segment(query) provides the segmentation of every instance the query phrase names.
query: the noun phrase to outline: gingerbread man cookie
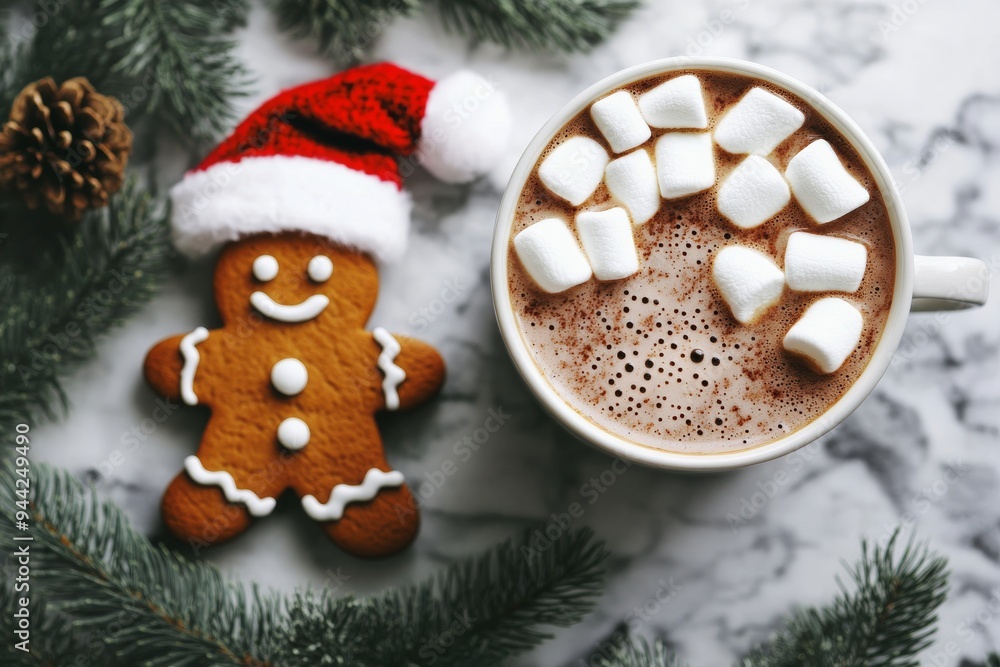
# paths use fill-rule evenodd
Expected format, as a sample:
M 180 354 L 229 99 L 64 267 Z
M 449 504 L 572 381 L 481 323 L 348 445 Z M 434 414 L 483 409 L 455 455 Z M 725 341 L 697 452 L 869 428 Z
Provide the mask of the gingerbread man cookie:
M 215 267 L 214 294 L 224 325 L 212 331 L 201 327 L 158 343 L 146 356 L 145 376 L 155 391 L 188 404 L 207 406 L 212 413 L 198 451 L 189 456 L 163 496 L 164 521 L 176 535 L 197 545 L 216 544 L 243 532 L 253 519 L 270 515 L 283 491 L 292 490 L 304 509 L 342 549 L 359 556 L 386 556 L 411 543 L 420 524 L 416 504 L 402 476 L 386 459 L 375 418 L 377 411 L 405 409 L 432 397 L 444 380 L 444 364 L 436 351 L 420 341 L 364 327 L 379 295 L 377 261 L 392 261 L 403 253 L 409 221 L 409 198 L 401 188 L 400 159 L 411 156 L 440 179 L 453 182 L 469 181 L 499 157 L 510 122 L 505 103 L 485 79 L 464 71 L 436 83 L 387 63 L 360 67 L 286 91 L 261 106 L 171 191 L 173 236 L 180 251 L 196 256 L 227 242 Z M 459 110 L 463 113 L 457 126 L 448 119 Z M 462 101 L 476 100 L 475 107 L 461 108 Z
M 157 392 L 190 405 L 206 405 L 212 413 L 198 452 L 186 458 L 183 472 L 170 484 L 163 501 L 163 517 L 173 533 L 191 542 L 212 544 L 233 537 L 248 527 L 252 518 L 270 515 L 280 494 L 290 488 L 301 498 L 302 507 L 340 547 L 356 555 L 375 556 L 396 552 L 414 539 L 419 519 L 402 475 L 387 463 L 374 416 L 377 411 L 404 409 L 428 399 L 442 384 L 445 366 L 436 351 L 424 343 L 378 329 L 363 329 L 377 298 L 378 280 L 375 264 L 364 254 L 331 244 L 318 236 L 290 233 L 255 235 L 226 246 L 215 273 L 215 298 L 225 326 L 214 330 L 200 329 L 162 341 L 146 356 L 145 375 Z

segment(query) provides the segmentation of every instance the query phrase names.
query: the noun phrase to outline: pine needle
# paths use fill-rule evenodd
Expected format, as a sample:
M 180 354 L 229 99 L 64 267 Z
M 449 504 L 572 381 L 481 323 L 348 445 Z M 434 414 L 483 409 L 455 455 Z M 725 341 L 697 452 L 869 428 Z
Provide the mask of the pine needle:
M 604 41 L 629 14 L 641 4 L 638 0 L 436 0 L 445 24 L 451 31 L 467 34 L 475 40 L 492 42 L 510 48 L 528 48 L 542 51 L 585 52 Z
M 223 131 L 234 117 L 231 105 L 233 99 L 245 94 L 248 77 L 246 68 L 235 56 L 236 41 L 226 36 L 241 21 L 245 20 L 246 4 L 235 0 L 208 2 L 201 0 L 102 0 L 103 26 L 115 35 L 108 46 L 121 54 L 113 66 L 113 72 L 136 82 L 138 86 L 127 93 L 123 101 L 129 109 L 143 108 L 165 118 L 180 135 L 210 140 Z
M 644 638 L 639 637 L 630 640 L 622 636 L 610 647 L 590 657 L 586 663 L 589 667 L 686 667 L 676 657 L 670 654 L 664 642 L 658 639 L 651 644 Z
M 313 40 L 321 52 L 337 64 L 345 65 L 359 60 L 365 51 L 381 34 L 394 17 L 412 15 L 425 6 L 436 5 L 447 29 L 467 36 L 474 41 L 488 41 L 510 48 L 526 48 L 543 51 L 575 52 L 588 50 L 606 39 L 622 20 L 641 4 L 638 0 L 270 0 L 281 27 L 297 37 Z
M 385 29 L 387 25 L 394 17 L 412 15 L 420 6 L 419 0 L 271 0 L 271 5 L 277 17 L 280 28 L 289 32 L 295 37 L 314 41 L 320 52 L 337 64 L 344 65 L 356 62 Z
M 138 119 L 147 114 L 166 122 L 181 138 L 214 139 L 233 119 L 232 100 L 247 93 L 248 72 L 235 54 L 236 44 L 228 35 L 246 20 L 248 0 L 74 0 L 59 3 L 57 11 L 42 13 L 45 20 L 29 26 L 8 36 L 0 51 L 0 63 L 9 65 L 0 71 L 0 106 L 8 109 L 19 91 L 29 83 L 50 75 L 58 82 L 76 76 L 86 76 L 99 92 L 119 98 L 126 110 L 128 123 L 135 129 Z
M 130 527 L 122 511 L 109 501 L 100 499 L 70 474 L 40 463 L 32 464 L 33 497 L 29 532 L 34 539 L 30 544 L 33 594 L 37 599 L 42 588 L 48 609 L 72 618 L 73 646 L 61 648 L 36 629 L 34 636 L 46 652 L 59 654 L 56 664 L 73 664 L 71 659 L 85 652 L 100 658 L 97 664 L 157 667 L 236 665 L 266 667 L 272 663 L 272 629 L 278 625 L 279 599 L 225 580 L 215 567 L 192 562 L 163 547 L 155 547 Z M 14 475 L 6 469 L 0 475 L 0 533 L 10 545 L 15 525 Z
M 10 262 L 0 272 L 0 293 L 5 295 L 0 307 L 0 429 L 41 414 L 52 418 L 66 402 L 60 379 L 76 366 L 92 358 L 96 340 L 147 302 L 156 288 L 171 255 L 165 212 L 133 182 L 128 182 L 107 208 L 89 213 L 79 225 L 79 231 L 56 239 L 56 256 L 46 256 L 41 244 L 17 244 L 20 253 L 32 252 L 35 270 L 24 273 L 13 270 Z M 17 207 L 7 207 L 2 229 L 15 229 L 40 215 Z
M 593 606 L 600 593 L 607 552 L 602 543 L 595 542 L 589 529 L 564 533 L 545 551 L 530 560 L 521 555 L 521 547 L 528 543 L 528 534 L 504 543 L 475 559 L 453 565 L 439 576 L 423 584 L 394 591 L 367 600 L 337 599 L 327 594 L 298 596 L 291 604 L 288 643 L 289 667 L 318 667 L 330 665 L 351 665 L 362 667 L 425 665 L 491 665 L 532 648 L 550 636 L 541 626 L 567 626 L 579 621 Z
M 897 556 L 898 530 L 885 546 L 872 549 L 863 541 L 861 561 L 849 571 L 854 590 L 841 583 L 841 592 L 831 606 L 821 609 L 807 609 L 795 615 L 784 630 L 763 647 L 752 653 L 742 664 L 746 667 L 791 667 L 801 665 L 825 666 L 862 665 L 870 667 L 918 667 L 916 655 L 931 644 L 937 620 L 936 611 L 946 597 L 948 573 L 946 559 L 931 554 L 925 545 L 916 545 L 911 539 Z

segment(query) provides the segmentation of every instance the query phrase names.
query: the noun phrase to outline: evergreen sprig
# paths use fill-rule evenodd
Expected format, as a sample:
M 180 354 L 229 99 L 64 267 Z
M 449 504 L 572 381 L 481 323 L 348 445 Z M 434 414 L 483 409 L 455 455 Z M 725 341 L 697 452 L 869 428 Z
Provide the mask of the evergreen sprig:
M 299 595 L 291 605 L 288 643 L 289 667 L 314 667 L 345 664 L 363 667 L 427 665 L 492 665 L 532 648 L 551 636 L 541 626 L 565 627 L 576 623 L 591 609 L 600 594 L 607 551 L 587 529 L 565 533 L 546 550 L 528 559 L 521 550 L 529 541 L 529 532 L 502 544 L 478 558 L 452 565 L 437 577 L 421 585 L 396 590 L 362 601 L 339 599 L 329 594 Z M 331 647 L 343 647 L 339 656 Z
M 640 4 L 639 0 L 418 0 L 271 0 L 281 27 L 296 36 L 312 39 L 321 52 L 338 64 L 346 64 L 359 59 L 364 51 L 384 30 L 393 18 L 412 15 L 422 8 L 431 7 L 439 12 L 446 28 L 466 35 L 476 41 L 488 41 L 510 48 L 525 48 L 543 51 L 579 52 L 588 50 L 603 41 Z
M 0 428 L 8 430 L 14 422 L 29 420 L 36 415 L 55 416 L 57 406 L 67 403 L 60 379 L 77 365 L 92 358 L 96 340 L 148 301 L 167 267 L 171 252 L 165 210 L 131 180 L 105 209 L 89 213 L 79 225 L 79 233 L 57 235 L 48 254 L 40 241 L 16 240 L 22 227 L 38 223 L 40 215 L 13 205 L 6 205 L 0 230 L 11 235 L 9 253 L 28 245 L 33 253 L 25 270 L 15 270 L 16 256 L 6 260 L 0 273 L 0 292 L 5 296 L 0 308 Z
M 295 37 L 314 41 L 320 52 L 336 63 L 341 64 L 356 61 L 384 29 L 394 17 L 412 15 L 420 6 L 420 0 L 272 0 L 272 6 L 281 29 L 288 31 Z
M 59 82 L 83 74 L 101 93 L 119 96 L 130 84 L 112 77 L 114 64 L 122 55 L 120 50 L 109 46 L 114 32 L 103 23 L 105 15 L 101 0 L 72 0 L 67 2 L 39 4 L 30 8 L 38 10 L 10 21 L 5 41 L 5 65 L 0 72 L 0 106 L 3 110 L 1 115 L 5 119 L 16 95 L 28 84 L 50 75 Z
M 72 662 L 64 658 L 87 655 L 103 664 L 154 667 L 237 665 L 263 667 L 271 664 L 274 630 L 278 625 L 279 601 L 273 596 L 227 581 L 214 566 L 191 562 L 173 551 L 153 545 L 129 526 L 127 518 L 115 504 L 102 499 L 68 473 L 36 462 L 33 466 L 30 528 L 32 561 L 32 581 L 43 589 L 48 608 L 72 619 L 71 646 L 52 645 L 42 633 L 33 634 L 44 652 L 58 655 L 64 665 Z M 10 539 L 15 522 L 14 474 L 4 471 L 0 491 L 3 519 L 0 534 Z M 66 642 L 65 634 L 56 640 Z
M 946 597 L 948 575 L 946 559 L 930 553 L 926 545 L 917 545 L 911 540 L 897 552 L 898 530 L 884 546 L 871 547 L 863 541 L 860 561 L 848 571 L 853 584 L 853 591 L 838 578 L 841 591 L 832 604 L 820 609 L 810 608 L 795 613 L 784 629 L 739 662 L 738 667 L 917 667 L 917 653 L 931 645 L 937 619 L 936 611 Z M 601 648 L 590 657 L 587 663 L 603 667 L 682 667 L 659 639 L 651 645 L 645 639 L 620 637 L 610 649 Z M 997 658 L 991 654 L 986 664 Z
M 6 56 L 11 65 L 0 74 L 0 105 L 7 110 L 18 92 L 29 83 L 49 75 L 60 81 L 76 76 L 86 76 L 99 92 L 117 97 L 125 107 L 130 125 L 134 128 L 138 119 L 147 113 L 168 124 L 179 136 L 200 139 L 212 138 L 225 128 L 233 116 L 232 99 L 247 93 L 248 81 L 245 67 L 235 54 L 236 43 L 228 35 L 246 19 L 246 0 L 73 0 L 65 2 L 40 4 L 37 12 L 15 25 L 14 32 L 7 36 Z
M 587 664 L 592 667 L 685 667 L 683 663 L 675 656 L 670 653 L 666 645 L 662 640 L 658 639 L 651 643 L 641 637 L 631 639 L 621 636 L 608 648 L 588 659 Z
M 832 605 L 822 609 L 807 609 L 795 615 L 786 628 L 763 647 L 752 653 L 743 664 L 748 667 L 779 667 L 799 665 L 867 665 L 873 667 L 917 667 L 915 655 L 931 644 L 937 619 L 936 610 L 946 598 L 948 577 L 946 559 L 930 554 L 926 546 L 908 542 L 897 556 L 898 530 L 885 545 L 872 548 L 863 542 L 861 561 L 848 572 L 855 588 L 852 592 L 838 579 L 841 591 Z
M 628 15 L 639 6 L 638 0 L 525 0 L 516 2 L 509 0 L 436 0 L 447 29 L 469 35 L 475 40 L 493 42 L 509 48 L 525 48 L 546 51 L 584 52 L 605 40 Z
M 44 464 L 32 465 L 29 531 L 16 533 L 18 501 L 12 469 L 0 471 L 0 539 L 10 545 L 15 534 L 31 536 L 32 648 L 36 661 L 24 662 L 9 642 L 4 642 L 3 664 L 71 664 L 81 654 L 107 666 L 154 667 L 241 665 L 245 667 L 348 665 L 360 667 L 394 665 L 490 665 L 534 646 L 549 636 L 542 626 L 565 626 L 579 621 L 599 596 L 606 550 L 587 530 L 570 531 L 553 541 L 549 550 L 529 562 L 519 554 L 526 537 L 504 543 L 481 556 L 449 567 L 440 575 L 421 584 L 364 599 L 303 593 L 287 599 L 226 580 L 212 565 L 192 561 L 164 547 L 155 546 L 129 526 L 123 511 L 69 474 Z M 0 630 L 12 619 L 15 604 L 7 588 L 0 596 Z
M 70 663 L 65 661 L 65 657 L 74 655 L 73 631 L 70 624 L 64 616 L 50 611 L 46 603 L 33 596 L 30 589 L 15 592 L 13 583 L 17 575 L 13 566 L 0 567 L 0 573 L 5 579 L 5 585 L 0 587 L 0 633 L 5 639 L 5 650 L 0 653 L 4 667 L 61 667 Z M 27 646 L 31 650 L 20 650 L 15 645 L 22 640 L 15 632 L 18 628 L 18 618 L 14 618 L 14 612 L 21 608 L 14 599 L 26 594 L 31 595 L 28 607 L 30 622 L 30 632 L 32 637 L 40 636 L 44 638 L 42 642 L 31 641 Z
M 245 18 L 246 6 L 237 0 L 206 2 L 202 0 L 102 0 L 103 24 L 118 35 L 108 44 L 110 48 L 119 50 L 121 54 L 112 71 L 138 83 L 137 88 L 127 93 L 123 102 L 127 108 L 151 110 L 167 120 L 179 134 L 207 140 L 220 133 L 234 117 L 231 104 L 234 99 L 246 93 L 247 71 L 235 54 L 236 41 L 227 35 Z

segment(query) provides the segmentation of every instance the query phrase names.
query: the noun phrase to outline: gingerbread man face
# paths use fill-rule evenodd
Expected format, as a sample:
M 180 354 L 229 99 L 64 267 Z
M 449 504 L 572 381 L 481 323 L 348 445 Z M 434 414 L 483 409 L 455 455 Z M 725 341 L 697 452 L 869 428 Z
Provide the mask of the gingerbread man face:
M 195 545 L 215 544 L 242 532 L 254 518 L 271 514 L 279 496 L 289 489 L 299 496 L 303 510 L 342 548 L 359 556 L 384 556 L 404 548 L 414 537 L 419 523 L 416 505 L 400 474 L 386 462 L 374 415 L 377 411 L 405 408 L 427 399 L 442 383 L 445 369 L 438 353 L 425 344 L 377 328 L 370 333 L 363 328 L 375 304 L 378 288 L 377 268 L 368 256 L 313 235 L 288 232 L 251 236 L 229 244 L 220 255 L 214 280 L 216 300 L 225 324 L 215 331 L 202 328 L 165 340 L 149 351 L 144 368 L 148 382 L 160 393 L 190 405 L 205 405 L 212 414 L 197 454 L 189 456 L 163 498 L 163 517 L 171 531 Z
M 256 235 L 228 245 L 220 255 L 215 275 L 215 290 L 217 305 L 224 320 L 230 322 L 252 315 L 265 318 L 273 323 L 296 324 L 311 322 L 363 326 L 375 306 L 378 290 L 378 274 L 375 264 L 368 256 L 331 242 L 323 237 L 306 234 L 287 233 Z

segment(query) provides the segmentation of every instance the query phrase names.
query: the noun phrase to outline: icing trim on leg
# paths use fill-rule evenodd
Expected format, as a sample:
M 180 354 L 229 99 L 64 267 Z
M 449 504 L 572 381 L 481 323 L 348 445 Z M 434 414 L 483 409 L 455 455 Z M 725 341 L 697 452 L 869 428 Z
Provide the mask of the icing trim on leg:
M 184 465 L 186 472 L 196 483 L 209 486 L 217 486 L 222 490 L 227 501 L 234 504 L 244 504 L 251 516 L 260 517 L 266 516 L 272 512 L 276 505 L 276 499 L 269 497 L 261 498 L 251 490 L 238 488 L 234 479 L 231 474 L 225 471 L 210 471 L 205 469 L 199 458 L 193 454 L 185 458 Z
M 372 467 L 366 474 L 362 483 L 358 485 L 340 484 L 334 485 L 327 503 L 320 503 L 312 494 L 302 497 L 302 507 L 310 517 L 317 521 L 333 521 L 341 519 L 347 504 L 355 502 L 370 501 L 384 488 L 401 486 L 405 480 L 403 474 L 398 471 L 386 472 Z
M 401 351 L 401 347 L 396 339 L 385 328 L 379 327 L 372 331 L 375 341 L 383 348 L 378 358 L 377 364 L 384 376 L 382 386 L 387 410 L 396 410 L 399 406 L 398 386 L 406 379 L 406 373 L 402 368 L 395 364 L 395 359 Z
M 184 336 L 181 340 L 179 345 L 184 361 L 180 376 L 180 392 L 185 405 L 197 405 L 199 401 L 193 387 L 193 382 L 200 360 L 200 354 L 195 347 L 209 337 L 209 331 L 203 327 L 199 327 Z

